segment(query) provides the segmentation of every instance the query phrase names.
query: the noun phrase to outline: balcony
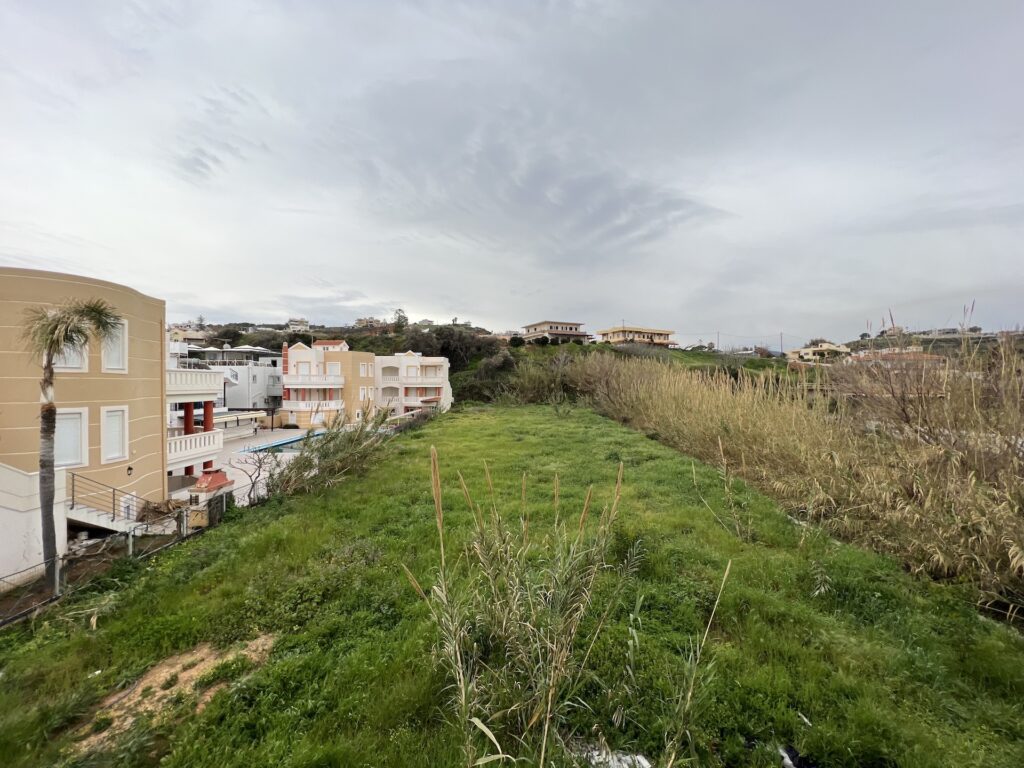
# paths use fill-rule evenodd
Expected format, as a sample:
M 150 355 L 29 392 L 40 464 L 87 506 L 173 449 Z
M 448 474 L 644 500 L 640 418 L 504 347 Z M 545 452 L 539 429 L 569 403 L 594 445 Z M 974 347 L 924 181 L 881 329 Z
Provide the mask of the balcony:
M 166 402 L 177 403 L 194 402 L 212 400 L 223 395 L 223 387 L 224 377 L 221 371 L 176 368 L 166 370 Z
M 283 387 L 294 388 L 338 388 L 344 385 L 344 375 L 292 374 L 283 374 Z
M 402 383 L 408 385 L 431 386 L 443 386 L 447 381 L 447 377 L 442 374 L 426 374 L 418 376 L 407 376 L 402 379 Z
M 286 411 L 319 411 L 342 410 L 344 406 L 342 400 L 283 400 L 279 409 Z
M 177 435 L 168 437 L 167 442 L 167 470 L 172 471 L 213 459 L 219 454 L 223 447 L 224 432 L 218 428 L 211 431 Z

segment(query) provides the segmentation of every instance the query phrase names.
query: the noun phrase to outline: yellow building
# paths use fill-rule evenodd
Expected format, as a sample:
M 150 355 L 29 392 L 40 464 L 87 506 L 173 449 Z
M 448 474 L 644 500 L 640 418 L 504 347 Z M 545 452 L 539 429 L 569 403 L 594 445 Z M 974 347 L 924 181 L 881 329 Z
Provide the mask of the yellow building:
M 667 346 L 673 343 L 671 337 L 676 331 L 623 325 L 624 326 L 602 330 L 597 332 L 601 342 L 608 342 L 612 344 L 645 344 L 663 346 Z
M 376 398 L 375 385 L 375 357 L 373 353 L 351 351 L 344 340 L 317 340 L 310 346 L 300 343 L 282 348 L 282 375 L 283 393 L 280 407 L 286 422 L 305 428 L 318 425 L 328 425 L 337 418 L 343 417 L 350 421 L 359 420 L 365 412 L 373 413 Z

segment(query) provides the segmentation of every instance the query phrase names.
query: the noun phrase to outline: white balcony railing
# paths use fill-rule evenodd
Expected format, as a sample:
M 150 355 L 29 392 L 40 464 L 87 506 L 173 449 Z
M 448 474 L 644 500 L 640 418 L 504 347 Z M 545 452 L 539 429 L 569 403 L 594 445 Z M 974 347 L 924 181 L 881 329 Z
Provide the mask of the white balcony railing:
M 343 401 L 339 400 L 283 400 L 279 409 L 286 411 L 316 411 L 341 410 L 343 407 Z
M 169 402 L 191 402 L 211 400 L 223 395 L 223 387 L 224 377 L 222 371 L 201 370 L 193 369 L 166 369 L 166 397 Z
M 296 374 L 283 374 L 283 385 L 286 387 L 308 387 L 312 388 L 323 387 L 329 387 L 334 388 L 344 386 L 344 376 L 340 375 Z
M 447 377 L 442 374 L 429 374 L 425 375 L 381 376 L 381 385 L 400 385 L 398 384 L 413 386 L 440 386 L 447 382 Z
M 167 442 L 167 470 L 173 470 L 178 469 L 215 458 L 223 447 L 224 432 L 220 429 L 215 429 L 211 431 L 177 435 L 168 437 Z

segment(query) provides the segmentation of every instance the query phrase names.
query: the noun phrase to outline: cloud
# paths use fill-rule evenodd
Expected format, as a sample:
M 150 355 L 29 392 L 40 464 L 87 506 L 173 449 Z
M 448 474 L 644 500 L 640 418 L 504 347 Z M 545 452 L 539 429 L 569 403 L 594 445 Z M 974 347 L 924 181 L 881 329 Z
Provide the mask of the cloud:
M 716 331 L 736 338 L 793 335 L 850 336 L 889 309 L 936 326 L 978 292 L 981 324 L 1018 324 L 1024 275 L 1018 253 L 1024 178 L 1010 171 L 1024 164 L 1024 102 L 1014 97 L 1024 57 L 1016 34 L 1024 20 L 1020 4 L 910 0 L 896 8 L 810 3 L 620 1 L 483 3 L 383 0 L 369 4 L 134 1 L 120 6 L 32 3 L 0 6 L 0 97 L 7 108 L 0 138 L 0 209 L 11 226 L 0 226 L 0 264 L 38 264 L 116 279 L 168 300 L 168 314 L 271 321 L 296 313 L 327 324 L 405 308 L 412 316 L 461 317 L 502 329 L 556 314 L 598 327 L 625 319 L 695 334 Z
M 1024 203 L 976 207 L 925 208 L 900 216 L 891 218 L 867 226 L 868 231 L 913 232 L 936 230 L 959 230 L 990 227 L 1024 227 Z

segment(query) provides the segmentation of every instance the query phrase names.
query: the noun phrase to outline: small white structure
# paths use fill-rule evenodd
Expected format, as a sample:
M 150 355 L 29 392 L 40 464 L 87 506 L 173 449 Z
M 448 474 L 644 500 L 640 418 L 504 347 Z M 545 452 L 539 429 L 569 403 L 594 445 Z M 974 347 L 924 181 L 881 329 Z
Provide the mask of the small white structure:
M 846 357 L 851 354 L 851 350 L 848 346 L 825 341 L 798 349 L 790 350 L 785 353 L 787 360 L 801 362 L 825 362 Z

